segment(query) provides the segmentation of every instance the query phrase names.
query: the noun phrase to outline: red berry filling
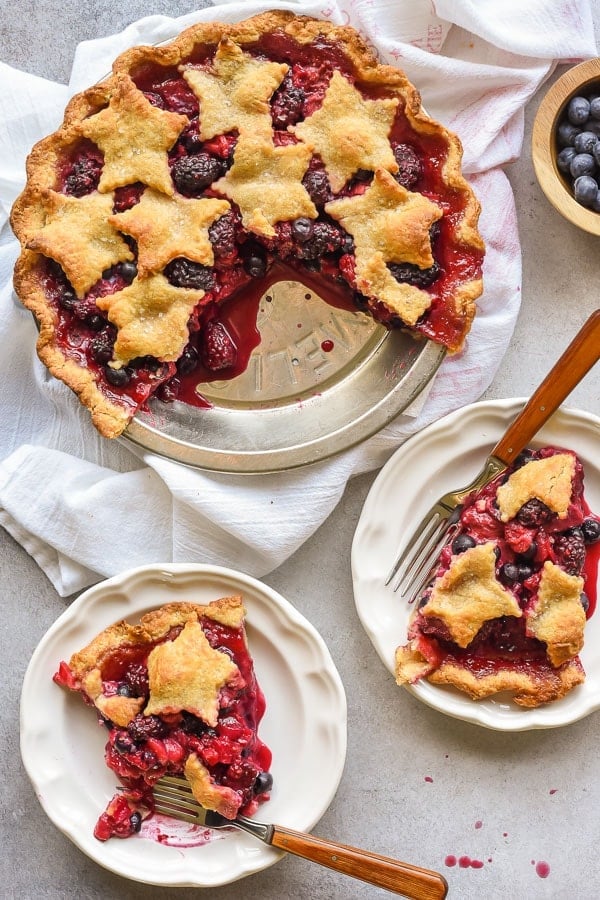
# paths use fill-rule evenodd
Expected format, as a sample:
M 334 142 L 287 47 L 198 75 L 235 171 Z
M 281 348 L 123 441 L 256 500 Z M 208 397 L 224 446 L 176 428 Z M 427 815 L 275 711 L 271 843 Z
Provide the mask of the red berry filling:
M 258 737 L 257 729 L 265 711 L 265 700 L 258 684 L 242 630 L 230 627 L 205 617 L 201 621 L 203 631 L 212 648 L 227 654 L 234 660 L 241 674 L 243 687 L 225 687 L 221 689 L 217 724 L 212 728 L 198 717 L 186 711 L 162 716 L 137 714 L 126 727 L 120 727 L 101 715 L 98 720 L 110 731 L 105 750 L 105 762 L 126 788 L 115 796 L 99 819 L 94 832 L 97 839 L 106 840 L 111 836 L 126 837 L 140 830 L 142 822 L 153 810 L 152 785 L 165 774 L 181 774 L 185 761 L 190 754 L 196 754 L 215 782 L 236 792 L 240 801 L 239 812 L 250 815 L 267 799 L 273 783 L 269 771 L 272 753 Z M 116 695 L 149 699 L 147 657 L 156 644 L 142 646 L 124 646 L 109 654 L 101 665 L 102 693 L 105 698 Z M 67 663 L 62 661 L 53 679 L 56 683 L 71 690 L 79 690 L 78 684 Z M 179 626 L 172 629 L 164 640 L 174 640 L 182 630 Z
M 118 370 L 108 366 L 115 330 L 95 306 L 95 297 L 117 291 L 132 280 L 135 263 L 124 264 L 105 274 L 82 301 L 76 301 L 71 287 L 54 263 L 47 264 L 46 289 L 58 314 L 58 342 L 66 356 L 85 365 L 94 373 L 99 388 L 114 402 L 137 409 L 153 394 L 167 402 L 176 398 L 204 406 L 193 388 L 201 381 L 234 377 L 242 371 L 256 342 L 255 322 L 248 336 L 233 335 L 229 318 L 214 310 L 227 299 L 249 307 L 251 317 L 258 309 L 254 299 L 247 300 L 249 280 L 255 281 L 261 293 L 276 280 L 294 278 L 306 283 L 317 279 L 318 292 L 328 300 L 328 284 L 336 299 L 341 289 L 347 307 L 368 308 L 375 318 L 392 328 L 404 324 L 382 304 L 356 291 L 353 238 L 324 212 L 324 204 L 335 198 L 365 192 L 374 173 L 360 170 L 337 195 L 332 192 L 326 171 L 319 157 L 314 155 L 302 182 L 318 210 L 318 218 L 279 223 L 274 240 L 246 234 L 236 206 L 211 226 L 209 234 L 215 257 L 214 269 L 200 266 L 182 257 L 164 269 L 172 285 L 204 289 L 206 296 L 189 321 L 190 339 L 183 367 L 144 358 Z M 413 130 L 400 105 L 389 137 L 399 169 L 395 179 L 409 190 L 417 190 L 443 208 L 444 216 L 431 231 L 434 264 L 426 271 L 408 263 L 388 266 L 395 279 L 419 287 L 431 296 L 431 305 L 414 327 L 428 337 L 450 346 L 463 327 L 461 311 L 450 301 L 462 281 L 481 278 L 482 252 L 465 248 L 460 237 L 460 225 L 466 202 L 465 194 L 446 185 L 442 173 L 448 151 L 442 138 Z M 300 44 L 281 32 L 262 36 L 255 45 L 244 45 L 244 51 L 260 58 L 286 63 L 290 68 L 270 100 L 275 145 L 297 141 L 287 129 L 319 109 L 334 71 L 341 71 L 369 100 L 386 97 L 385 88 L 357 82 L 351 61 L 336 44 L 320 36 L 311 44 Z M 231 166 L 238 134 L 223 134 L 203 142 L 199 135 L 199 102 L 178 69 L 148 64 L 134 74 L 136 84 L 154 106 L 190 117 L 190 121 L 168 155 L 175 190 L 186 197 L 217 197 L 211 187 Z M 78 197 L 97 189 L 103 158 L 92 142 L 82 140 L 59 171 L 59 189 Z M 144 186 L 135 184 L 115 190 L 114 213 L 122 212 L 139 202 Z M 213 50 L 204 45 L 196 47 L 189 62 L 201 68 L 211 67 Z
M 585 589 L 580 598 L 588 619 L 595 609 L 597 575 L 600 558 L 600 517 L 592 514 L 584 498 L 582 464 L 576 456 L 571 502 L 565 518 L 560 518 L 538 499 L 529 500 L 522 506 L 514 519 L 502 523 L 496 501 L 497 490 L 516 469 L 528 462 L 567 452 L 552 446 L 537 450 L 525 450 L 514 465 L 465 501 L 451 538 L 440 555 L 439 566 L 431 578 L 439 578 L 449 569 L 453 556 L 492 539 L 496 546 L 496 578 L 516 596 L 520 608 L 526 611 L 536 598 L 544 563 L 549 560 L 571 575 L 582 575 Z M 481 677 L 510 664 L 512 669 L 521 667 L 533 676 L 541 677 L 552 669 L 543 642 L 527 634 L 527 617 L 506 616 L 486 622 L 468 646 L 462 649 L 452 641 L 446 625 L 438 618 L 419 614 L 413 622 L 412 631 L 422 637 L 420 648 L 426 658 L 458 664 Z M 420 607 L 426 604 L 430 594 L 429 589 L 420 600 Z

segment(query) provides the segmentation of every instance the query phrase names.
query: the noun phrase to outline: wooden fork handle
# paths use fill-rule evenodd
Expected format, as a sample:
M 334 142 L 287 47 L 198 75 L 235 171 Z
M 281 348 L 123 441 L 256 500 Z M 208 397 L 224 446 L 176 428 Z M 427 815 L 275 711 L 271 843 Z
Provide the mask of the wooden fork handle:
M 600 308 L 591 315 L 529 400 L 490 454 L 507 464 L 512 463 L 547 420 L 600 358 Z
M 342 873 L 415 900 L 441 900 L 446 897 L 448 889 L 447 881 L 436 872 L 346 845 L 316 837 L 311 834 L 294 831 L 274 824 L 270 843 L 274 846 L 294 855 L 313 861 Z

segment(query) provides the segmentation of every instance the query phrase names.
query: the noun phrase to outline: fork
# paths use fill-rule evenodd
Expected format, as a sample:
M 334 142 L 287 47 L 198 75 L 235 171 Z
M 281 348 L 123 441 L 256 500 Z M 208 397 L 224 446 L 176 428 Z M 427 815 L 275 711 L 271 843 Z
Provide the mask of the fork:
M 324 866 L 414 900 L 442 900 L 447 896 L 448 886 L 443 876 L 436 872 L 387 857 L 277 825 L 260 823 L 241 814 L 232 820 L 200 806 L 194 798 L 189 784 L 185 778 L 174 776 L 163 776 L 153 787 L 155 811 L 177 819 L 218 829 L 232 826 L 250 834 L 267 844 L 292 854 L 318 863 Z
M 460 489 L 448 492 L 438 499 L 426 514 L 396 559 L 385 581 L 386 586 L 396 578 L 393 589 L 412 602 L 429 581 L 435 567 L 440 551 L 455 531 L 464 500 L 472 493 L 485 485 L 512 463 L 557 408 L 600 358 L 600 310 L 596 310 L 587 320 L 559 359 L 492 450 L 479 473 L 470 484 Z

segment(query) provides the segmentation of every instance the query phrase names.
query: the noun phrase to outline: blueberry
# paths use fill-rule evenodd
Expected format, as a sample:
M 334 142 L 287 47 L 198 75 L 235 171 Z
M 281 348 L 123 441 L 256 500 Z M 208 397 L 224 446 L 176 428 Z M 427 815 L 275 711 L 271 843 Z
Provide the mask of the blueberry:
M 580 596 L 580 601 L 583 608 L 586 614 L 589 608 L 589 599 L 587 595 L 583 592 L 582 592 Z
M 453 553 L 458 554 L 462 553 L 476 545 L 476 541 L 468 534 L 459 534 L 453 541 L 451 547 Z
M 592 154 L 595 147 L 598 141 L 598 137 L 592 132 L 587 130 L 576 135 L 573 141 L 573 147 L 577 153 L 581 153 Z
M 106 324 L 106 320 L 102 316 L 98 314 L 92 314 L 86 317 L 85 321 L 89 328 L 93 331 L 98 332 L 102 330 Z
M 595 179 L 588 175 L 582 175 L 575 179 L 573 188 L 575 199 L 584 206 L 590 206 L 596 201 L 598 192 L 598 185 Z
M 254 278 L 260 278 L 264 276 L 266 272 L 267 264 L 266 257 L 260 248 L 253 246 L 244 255 L 243 263 L 244 269 L 248 275 Z
M 557 132 L 557 140 L 560 147 L 571 146 L 576 135 L 580 133 L 581 130 L 567 121 L 563 121 L 558 127 Z
M 518 576 L 519 580 L 524 581 L 530 577 L 533 573 L 532 567 L 525 564 L 518 564 Z
M 118 686 L 117 691 L 118 696 L 132 697 L 131 687 L 126 683 L 123 683 Z
M 573 159 L 577 154 L 573 146 L 567 146 L 561 150 L 557 157 L 557 165 L 560 171 L 566 174 L 570 174 L 570 166 Z
M 574 156 L 570 166 L 570 173 L 573 178 L 590 175 L 595 171 L 596 165 L 594 157 L 590 154 L 586 153 L 579 153 Z
M 130 824 L 133 832 L 139 832 L 141 828 L 142 822 L 142 815 L 138 812 L 133 812 L 130 817 Z
M 296 240 L 303 243 L 312 237 L 314 230 L 314 225 L 313 221 L 305 217 L 295 219 L 292 223 L 292 234 Z
M 136 748 L 135 744 L 129 735 L 125 732 L 119 732 L 114 740 L 114 746 L 117 751 L 122 754 L 135 752 Z
M 597 212 L 600 212 L 600 190 L 599 190 L 595 198 L 590 205 L 591 209 Z
M 590 115 L 593 119 L 600 120 L 600 97 L 595 97 L 590 100 Z
M 135 262 L 127 261 L 120 264 L 119 269 L 121 276 L 127 281 L 131 283 L 137 275 L 137 266 Z
M 96 362 L 103 365 L 107 363 L 112 359 L 113 353 L 113 342 L 105 335 L 101 335 L 101 336 L 94 338 L 90 345 L 91 355 Z
M 129 372 L 126 368 L 114 368 L 107 365 L 104 369 L 106 380 L 112 385 L 116 387 L 125 387 L 129 383 L 131 376 Z
M 500 570 L 500 577 L 503 582 L 507 584 L 513 584 L 519 580 L 520 571 L 519 566 L 513 563 L 505 563 Z
M 258 775 L 254 784 L 254 792 L 256 795 L 267 792 L 271 790 L 273 785 L 273 776 L 268 772 L 260 772 Z
M 198 365 L 199 357 L 197 349 L 193 345 L 189 344 L 185 347 L 181 356 L 177 362 L 177 371 L 182 375 L 186 375 L 192 372 Z
M 525 560 L 530 561 L 534 559 L 537 552 L 537 545 L 535 541 L 532 541 L 530 545 L 526 551 L 520 553 L 521 558 Z
M 581 125 L 586 123 L 590 115 L 590 103 L 586 98 L 579 96 L 575 96 L 570 101 L 567 108 L 567 117 L 570 123 L 574 125 Z
M 590 544 L 600 540 L 600 520 L 592 518 L 586 518 L 581 525 L 581 531 L 586 544 Z

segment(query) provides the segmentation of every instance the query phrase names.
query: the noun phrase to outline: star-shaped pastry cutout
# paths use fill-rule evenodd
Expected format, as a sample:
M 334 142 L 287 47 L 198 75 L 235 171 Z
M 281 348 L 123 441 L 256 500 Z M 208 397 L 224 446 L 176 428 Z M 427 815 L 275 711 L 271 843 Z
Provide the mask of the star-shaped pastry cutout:
M 560 518 L 566 518 L 571 500 L 575 470 L 575 457 L 571 454 L 562 452 L 543 459 L 533 460 L 516 470 L 497 491 L 497 501 L 501 519 L 505 522 L 514 517 L 525 503 L 535 498 L 541 501 Z
M 181 72 L 200 102 L 200 135 L 203 140 L 237 129 L 240 133 L 250 132 L 273 133 L 268 100 L 280 84 L 289 68 L 286 64 L 259 60 L 247 54 L 230 38 L 226 37 L 221 40 L 215 54 L 212 72 L 190 66 L 183 67 Z
M 364 193 L 331 201 L 325 205 L 326 212 L 349 232 L 355 240 L 356 274 L 357 287 L 367 296 L 373 296 L 382 301 L 407 324 L 414 325 L 420 316 L 431 304 L 431 297 L 421 289 L 395 280 L 386 263 L 410 263 L 424 269 L 434 264 L 429 233 L 432 224 L 443 215 L 441 208 L 421 194 L 409 192 L 385 170 L 377 170 L 370 186 Z
M 110 191 L 117 187 L 140 182 L 170 195 L 175 192 L 170 173 L 167 154 L 176 141 L 180 133 L 189 122 L 186 116 L 158 109 L 150 103 L 128 75 L 119 74 L 108 107 L 84 120 L 81 125 L 81 132 L 101 149 L 104 155 L 104 165 L 98 188 L 100 192 Z
M 269 237 L 275 236 L 274 223 L 302 217 L 317 218 L 317 210 L 308 193 L 301 182 L 311 157 L 311 150 L 301 143 L 277 146 L 258 134 L 239 138 L 234 155 L 234 164 L 224 177 L 212 184 L 213 190 L 228 197 L 238 205 L 244 227 L 250 231 Z
M 454 642 L 462 648 L 467 647 L 485 622 L 503 616 L 521 617 L 522 612 L 515 596 L 497 580 L 495 572 L 496 563 L 495 544 L 490 541 L 476 546 L 454 557 L 448 570 L 435 581 L 428 601 L 421 609 L 422 615 L 438 617 L 445 623 Z
M 163 274 L 156 274 L 144 279 L 137 278 L 123 290 L 97 299 L 97 306 L 107 312 L 108 318 L 118 329 L 113 358 L 116 368 L 125 365 L 132 359 L 149 355 L 163 361 L 177 361 L 189 339 L 188 320 L 195 307 L 206 294 L 202 289 L 186 289 L 172 286 Z
M 107 221 L 113 209 L 113 195 L 94 192 L 80 198 L 64 195 L 48 189 L 40 196 L 45 215 L 45 223 L 30 239 L 27 244 L 28 249 L 37 251 L 51 258 L 60 264 L 79 298 L 83 297 L 98 280 L 104 270 L 119 262 L 134 259 L 133 253 L 116 229 Z
M 220 691 L 223 686 L 241 677 L 238 668 L 228 655 L 212 648 L 198 622 L 188 622 L 175 640 L 159 644 L 150 653 L 147 660 L 150 694 L 148 703 L 144 711 L 144 715 L 177 713 L 185 710 L 200 718 L 213 728 L 217 723 Z
M 395 116 L 399 99 L 365 100 L 360 93 L 343 75 L 335 70 L 320 108 L 303 121 L 288 128 L 322 157 L 332 189 L 336 194 L 359 169 L 374 170 L 383 168 L 394 173 L 399 169 L 388 138 Z
M 558 666 L 577 655 L 583 646 L 586 615 L 581 602 L 581 594 L 584 588 L 584 578 L 569 574 L 547 559 L 542 569 L 537 598 L 527 612 L 527 634 L 547 644 L 547 654 L 553 666 Z
M 162 270 L 171 260 L 182 256 L 204 265 L 213 265 L 214 257 L 208 231 L 210 225 L 230 209 L 229 201 L 212 198 L 190 199 L 177 195 L 169 197 L 147 188 L 138 204 L 122 213 L 114 215 L 108 220 L 119 230 L 135 238 L 138 246 L 138 272 L 141 277 Z

